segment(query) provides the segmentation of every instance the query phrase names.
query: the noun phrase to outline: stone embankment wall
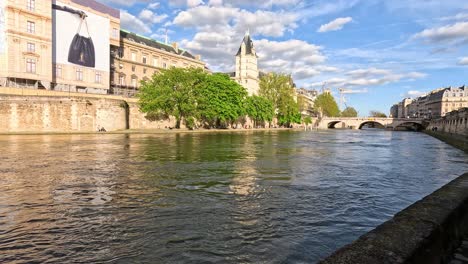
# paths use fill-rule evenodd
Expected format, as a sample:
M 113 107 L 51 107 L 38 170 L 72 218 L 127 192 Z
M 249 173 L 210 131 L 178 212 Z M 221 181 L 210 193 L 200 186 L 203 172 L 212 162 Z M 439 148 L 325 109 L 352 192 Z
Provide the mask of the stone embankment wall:
M 458 247 L 463 236 L 468 230 L 468 176 L 468 172 L 419 201 L 400 212 L 391 219 L 364 235 L 354 242 L 340 249 L 320 263 L 359 263 L 363 264 L 386 263 L 447 263 L 454 249 Z
M 432 120 L 427 128 L 425 132 L 430 135 L 435 137 L 467 152 L 468 152 L 468 108 L 462 108 L 457 111 L 449 112 L 445 117 L 438 119 Z
M 127 127 L 125 110 L 121 105 L 123 101 L 115 100 L 74 97 L 48 97 L 24 96 L 0 95 L 0 132 L 12 133 L 17 132 L 71 132 L 75 131 L 80 132 L 97 131 L 97 129 L 103 127 L 109 131 L 124 129 Z
M 174 127 L 175 120 L 152 121 L 145 117 L 146 115 L 140 112 L 137 104 L 137 100 L 133 99 L 114 96 L 68 93 L 52 91 L 8 88 L 0 88 L 0 133 L 43 132 L 95 132 L 100 128 L 105 128 L 106 131 L 112 131 L 130 129 L 152 129 L 170 127 Z

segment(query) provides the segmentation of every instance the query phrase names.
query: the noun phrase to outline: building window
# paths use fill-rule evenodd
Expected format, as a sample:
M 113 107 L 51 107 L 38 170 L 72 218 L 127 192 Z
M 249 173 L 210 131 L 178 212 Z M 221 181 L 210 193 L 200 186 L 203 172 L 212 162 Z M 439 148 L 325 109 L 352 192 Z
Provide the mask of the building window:
M 119 33 L 117 28 L 113 28 L 112 31 L 112 36 L 114 39 L 118 39 L 119 38 L 119 34 L 117 33 Z
M 119 75 L 119 85 L 120 85 L 124 86 L 125 84 L 125 76 L 121 75 L 120 77 Z
M 55 76 L 60 78 L 61 76 L 62 78 L 62 66 L 60 65 L 56 65 L 55 68 Z
M 32 11 L 36 10 L 35 9 L 35 0 L 27 0 L 27 10 Z
M 35 23 L 31 21 L 27 21 L 27 32 L 33 34 L 35 33 Z
M 162 68 L 167 69 L 167 65 L 164 61 L 163 66 L 164 67 Z
M 95 75 L 95 83 L 101 83 L 102 81 L 102 76 L 100 72 L 96 72 Z
M 136 66 L 134 65 L 132 65 L 132 71 L 135 72 L 136 68 Z
M 27 51 L 33 53 L 35 52 L 35 44 L 33 43 L 29 43 L 28 41 L 27 46 Z
M 147 69 L 145 67 L 143 70 L 144 75 L 145 74 L 147 73 Z
M 36 73 L 36 63 L 35 59 L 29 58 L 27 58 L 26 61 L 26 72 L 29 73 Z
M 136 54 L 137 53 L 133 52 L 131 54 L 131 59 L 132 61 L 136 61 Z
M 133 77 L 131 81 L 132 86 L 135 87 L 137 86 L 137 79 Z
M 147 64 L 147 57 L 145 56 L 142 57 L 142 62 L 143 64 Z
M 76 69 L 76 80 L 79 81 L 83 81 L 83 70 L 81 68 L 77 68 L 79 69 Z
M 155 57 L 153 57 L 153 66 L 156 67 L 158 66 L 158 59 Z

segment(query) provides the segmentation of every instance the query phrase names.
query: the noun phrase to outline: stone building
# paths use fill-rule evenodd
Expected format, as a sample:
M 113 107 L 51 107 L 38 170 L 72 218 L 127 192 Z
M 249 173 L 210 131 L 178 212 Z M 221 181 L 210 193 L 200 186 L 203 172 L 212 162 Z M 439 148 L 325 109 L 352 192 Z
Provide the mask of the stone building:
M 296 93 L 297 100 L 300 104 L 301 114 L 304 115 L 313 115 L 314 113 L 314 109 L 313 111 L 314 106 L 314 102 L 318 95 L 318 91 L 316 90 L 309 90 L 302 88 L 298 88 L 300 89 L 296 89 Z
M 237 82 L 247 89 L 249 95 L 258 95 L 259 89 L 259 80 L 258 59 L 253 42 L 248 31 L 247 31 L 244 37 L 236 55 L 236 66 L 234 78 Z
M 399 105 L 398 103 L 393 105 L 392 106 L 390 109 L 390 117 L 395 118 L 399 117 L 398 116 L 398 111 Z
M 110 45 L 120 45 L 118 32 L 120 28 L 120 12 L 94 0 L 2 0 L 0 4 L 0 86 L 26 87 L 74 92 L 107 93 L 109 88 L 110 56 Z M 84 49 L 83 42 L 87 42 Z
M 464 107 L 468 107 L 468 90 L 466 86 L 459 87 L 453 87 L 441 88 L 431 91 L 427 95 L 421 96 L 413 100 L 405 99 L 398 104 L 398 113 L 397 117 L 402 118 L 427 118 L 432 119 L 445 116 L 446 114 Z M 395 105 L 390 109 L 392 114 L 395 110 Z
M 111 50 L 111 89 L 113 94 L 121 94 L 127 96 L 133 96 L 138 89 L 142 80 L 149 80 L 153 74 L 157 73 L 162 69 L 166 69 L 172 67 L 182 67 L 186 68 L 191 67 L 205 69 L 205 65 L 200 56 L 195 56 L 186 50 L 179 47 L 177 43 L 172 43 L 172 45 L 168 45 L 146 37 L 124 30 L 120 30 L 120 46 L 113 46 Z
M 50 89 L 50 84 L 52 81 L 52 14 L 51 10 L 52 0 L 43 0 L 39 1 L 31 0 L 4 0 L 0 2 L 0 86 L 26 86 Z

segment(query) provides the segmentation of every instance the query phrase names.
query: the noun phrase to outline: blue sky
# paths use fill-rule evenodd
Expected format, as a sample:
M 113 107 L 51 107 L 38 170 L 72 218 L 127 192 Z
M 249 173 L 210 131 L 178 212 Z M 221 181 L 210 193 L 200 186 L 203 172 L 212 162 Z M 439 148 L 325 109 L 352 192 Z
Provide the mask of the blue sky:
M 322 0 L 277 0 L 273 1 L 239 0 L 177 0 L 161 1 L 139 0 L 98 0 L 104 3 L 121 10 L 121 27 L 163 41 L 166 29 L 171 42 L 179 42 L 181 46 L 195 54 L 200 54 L 212 71 L 234 71 L 234 56 L 246 30 L 250 30 L 259 58 L 260 70 L 291 73 L 297 85 L 309 89 L 320 89 L 324 83 L 337 94 L 337 88 L 345 88 L 357 92 L 346 96 L 347 104 L 356 108 L 360 115 L 367 115 L 370 110 L 378 110 L 388 113 L 390 106 L 405 97 L 414 97 L 439 87 L 468 85 L 468 0 Z

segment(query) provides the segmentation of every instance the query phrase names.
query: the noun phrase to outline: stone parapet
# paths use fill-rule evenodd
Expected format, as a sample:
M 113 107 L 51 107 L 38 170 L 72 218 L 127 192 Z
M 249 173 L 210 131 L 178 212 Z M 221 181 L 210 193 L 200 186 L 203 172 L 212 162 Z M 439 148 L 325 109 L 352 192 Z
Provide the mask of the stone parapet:
M 451 253 L 459 246 L 462 237 L 468 230 L 468 173 L 466 173 L 419 201 L 398 213 L 391 219 L 364 235 L 354 242 L 340 249 L 319 263 L 359 263 L 363 264 L 386 263 L 446 263 L 450 258 Z
M 451 134 L 455 134 L 461 136 L 468 137 L 468 108 L 465 107 L 458 110 L 447 113 L 444 117 L 432 120 L 426 130 L 433 131 L 442 132 Z

